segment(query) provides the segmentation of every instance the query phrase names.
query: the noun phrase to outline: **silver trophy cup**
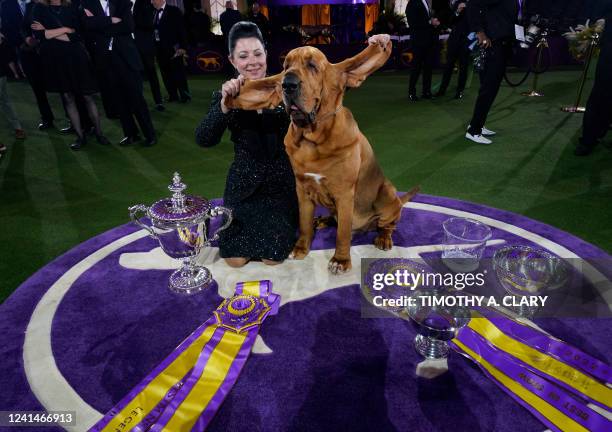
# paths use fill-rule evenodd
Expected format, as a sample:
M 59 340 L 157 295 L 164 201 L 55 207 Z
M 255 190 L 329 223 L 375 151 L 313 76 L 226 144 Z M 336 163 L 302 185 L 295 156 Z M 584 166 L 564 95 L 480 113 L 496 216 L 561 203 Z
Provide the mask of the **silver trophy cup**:
M 199 292 L 208 287 L 212 280 L 211 272 L 207 268 L 196 263 L 196 258 L 202 249 L 218 239 L 219 233 L 227 228 L 232 221 L 232 210 L 219 206 L 213 207 L 206 198 L 182 194 L 186 187 L 178 173 L 174 173 L 172 183 L 168 188 L 172 193 L 172 197 L 160 200 L 149 206 L 139 204 L 129 208 L 130 218 L 138 225 L 149 232 L 150 236 L 157 239 L 163 251 L 172 258 L 182 260 L 182 266 L 170 276 L 169 287 L 172 291 L 182 294 L 193 294 Z M 225 222 L 209 239 L 210 219 L 223 214 L 227 217 Z M 150 225 L 143 221 L 139 215 L 145 215 L 150 221 Z

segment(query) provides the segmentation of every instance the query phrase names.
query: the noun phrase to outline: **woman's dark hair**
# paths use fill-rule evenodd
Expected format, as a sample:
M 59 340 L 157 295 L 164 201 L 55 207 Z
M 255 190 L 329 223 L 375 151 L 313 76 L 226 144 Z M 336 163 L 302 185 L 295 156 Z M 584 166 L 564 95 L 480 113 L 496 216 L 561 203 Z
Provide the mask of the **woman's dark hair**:
M 248 38 L 257 38 L 262 44 L 265 48 L 265 45 L 261 31 L 255 23 L 246 21 L 240 21 L 233 25 L 229 33 L 228 40 L 229 54 L 232 55 L 235 48 L 236 44 L 239 39 Z

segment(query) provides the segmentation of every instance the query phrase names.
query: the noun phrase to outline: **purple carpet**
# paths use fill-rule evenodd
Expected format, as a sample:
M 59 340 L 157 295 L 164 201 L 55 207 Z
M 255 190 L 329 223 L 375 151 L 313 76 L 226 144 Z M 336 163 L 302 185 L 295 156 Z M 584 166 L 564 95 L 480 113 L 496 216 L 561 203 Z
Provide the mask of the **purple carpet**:
M 278 315 L 267 319 L 260 334 L 272 353 L 251 355 L 237 382 L 210 425 L 210 431 L 509 431 L 542 431 L 546 428 L 532 415 L 504 393 L 470 361 L 451 352 L 449 372 L 431 381 L 415 377 L 415 366 L 421 359 L 413 349 L 414 332 L 407 322 L 397 319 L 361 319 L 359 285 L 349 285 L 282 306 Z M 159 245 L 147 236 L 114 251 L 85 271 L 71 286 L 59 304 L 52 320 L 51 345 L 57 369 L 80 398 L 100 413 L 106 412 L 214 311 L 222 300 L 216 288 L 188 298 L 171 294 L 165 286 L 171 270 L 132 270 L 119 265 L 119 255 L 128 252 L 146 252 Z M 24 336 L 33 312 L 43 295 L 61 276 L 87 256 L 115 241 L 140 229 L 128 223 L 85 242 L 45 266 L 24 283 L 0 307 L 0 410 L 45 410 L 32 391 L 24 369 Z M 515 214 L 475 204 L 419 194 L 414 202 L 439 208 L 405 208 L 393 240 L 397 246 L 411 246 L 443 243 L 442 222 L 450 216 L 443 209 L 454 209 L 489 217 L 547 239 L 585 259 L 610 258 L 605 252 L 565 232 Z M 538 323 L 546 330 L 609 364 L 612 340 L 610 319 L 548 319 Z M 503 239 L 508 244 L 535 245 L 530 241 L 505 229 L 493 228 L 493 239 Z M 327 229 L 317 232 L 313 250 L 334 248 L 335 231 Z M 352 245 L 371 244 L 374 234 L 355 234 Z M 55 428 L 26 428 L 22 430 L 59 430 Z M 597 269 L 610 278 L 610 268 Z M 488 247 L 485 253 L 490 257 L 496 248 Z

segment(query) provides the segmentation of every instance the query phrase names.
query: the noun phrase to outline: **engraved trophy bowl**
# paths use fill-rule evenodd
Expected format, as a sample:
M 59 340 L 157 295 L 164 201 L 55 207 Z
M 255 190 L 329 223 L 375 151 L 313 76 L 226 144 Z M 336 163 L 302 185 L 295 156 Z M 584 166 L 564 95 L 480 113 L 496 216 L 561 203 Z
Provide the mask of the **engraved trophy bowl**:
M 517 298 L 541 295 L 545 293 L 565 286 L 568 280 L 570 271 L 567 263 L 561 258 L 545 250 L 528 246 L 518 245 L 512 245 L 500 248 L 495 253 L 493 259 L 493 266 L 500 284 L 508 293 Z M 517 302 L 519 306 L 514 306 L 513 310 L 520 316 L 530 318 L 534 316 L 538 308 L 533 306 L 527 306 L 522 302 Z
M 196 257 L 202 249 L 218 239 L 219 233 L 226 229 L 232 221 L 232 214 L 231 210 L 221 206 L 213 206 L 207 199 L 196 196 L 182 194 L 187 186 L 183 183 L 179 174 L 174 172 L 172 183 L 167 188 L 173 193 L 170 198 L 161 199 L 150 206 L 141 204 L 130 207 L 129 212 L 132 221 L 149 232 L 150 236 L 156 239 L 165 253 L 172 258 L 182 260 L 181 268 L 172 273 L 169 279 L 169 287 L 171 291 L 182 294 L 194 294 L 207 288 L 212 281 L 212 274 L 207 268 L 196 263 Z M 209 239 L 210 219 L 224 214 L 227 220 Z M 140 215 L 146 216 L 150 220 L 150 224 L 145 223 Z
M 458 331 L 470 321 L 470 310 L 462 306 L 452 306 L 438 305 L 431 300 L 435 298 L 440 298 L 444 296 L 453 296 L 452 292 L 444 291 L 437 289 L 421 289 L 415 291 L 411 297 L 415 300 L 406 307 L 406 311 L 417 334 L 414 341 L 416 351 L 427 359 L 442 359 L 448 357 L 449 351 L 448 341 L 454 338 Z

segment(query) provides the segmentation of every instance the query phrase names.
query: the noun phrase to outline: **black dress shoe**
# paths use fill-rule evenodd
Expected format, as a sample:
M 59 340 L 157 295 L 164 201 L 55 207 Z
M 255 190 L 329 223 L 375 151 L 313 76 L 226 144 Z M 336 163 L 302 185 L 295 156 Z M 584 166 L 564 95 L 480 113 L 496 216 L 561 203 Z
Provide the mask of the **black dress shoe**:
M 110 141 L 103 135 L 96 135 L 96 139 L 99 144 L 104 145 L 110 145 Z
M 463 91 L 458 91 L 455 95 L 454 99 L 458 99 L 456 100 L 462 99 L 464 95 Z
M 80 150 L 86 144 L 86 140 L 85 136 L 81 137 L 78 137 L 76 141 L 70 145 L 71 150 L 76 151 Z
M 157 139 L 155 138 L 149 138 L 151 139 L 146 139 L 144 143 L 143 142 L 143 146 L 148 147 L 154 146 L 157 142 Z
M 408 96 L 410 101 L 416 102 L 420 100 L 416 95 L 417 94 L 409 94 L 409 96 Z
M 54 127 L 53 121 L 41 121 L 41 123 L 39 123 L 38 128 L 40 130 L 45 130 L 50 129 Z
M 60 133 L 64 134 L 68 134 L 76 132 L 75 131 L 74 127 L 72 125 L 68 125 L 68 126 L 61 129 L 60 128 Z
M 165 106 L 162 104 L 160 103 L 155 105 L 155 110 L 159 111 L 157 112 L 161 112 L 165 111 Z
M 434 98 L 432 94 L 428 92 L 429 93 L 423 93 L 421 96 L 422 99 L 426 99 L 430 100 Z
M 180 102 L 182 103 L 186 103 L 190 102 L 192 98 L 189 96 L 183 96 L 182 98 L 181 96 Z

